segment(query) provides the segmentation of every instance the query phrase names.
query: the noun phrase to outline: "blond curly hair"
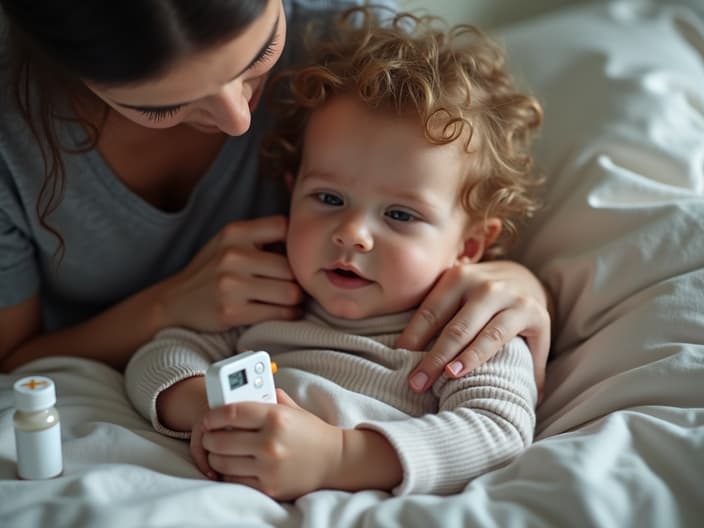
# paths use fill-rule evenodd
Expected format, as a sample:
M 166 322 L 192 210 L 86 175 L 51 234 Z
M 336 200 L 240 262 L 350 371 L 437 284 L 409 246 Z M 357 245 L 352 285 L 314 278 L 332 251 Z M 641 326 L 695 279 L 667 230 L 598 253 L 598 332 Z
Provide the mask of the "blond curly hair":
M 532 215 L 538 206 L 535 192 L 542 181 L 534 170 L 529 148 L 533 133 L 542 122 L 542 108 L 534 98 L 517 90 L 505 68 L 504 54 L 497 44 L 475 27 L 468 25 L 447 26 L 439 17 L 406 13 L 392 13 L 389 20 L 383 21 L 378 13 L 367 6 L 344 11 L 329 37 L 310 40 L 311 60 L 308 65 L 283 72 L 273 83 L 280 88 L 275 109 L 278 122 L 264 149 L 266 172 L 273 175 L 296 174 L 300 163 L 305 128 L 312 113 L 332 98 L 341 95 L 353 95 L 373 109 L 400 116 L 417 116 L 429 143 L 442 145 L 461 140 L 466 154 L 473 157 L 459 201 L 472 220 L 496 217 L 502 220 L 502 233 L 484 257 L 494 258 L 504 255 L 510 242 L 515 236 L 518 222 Z

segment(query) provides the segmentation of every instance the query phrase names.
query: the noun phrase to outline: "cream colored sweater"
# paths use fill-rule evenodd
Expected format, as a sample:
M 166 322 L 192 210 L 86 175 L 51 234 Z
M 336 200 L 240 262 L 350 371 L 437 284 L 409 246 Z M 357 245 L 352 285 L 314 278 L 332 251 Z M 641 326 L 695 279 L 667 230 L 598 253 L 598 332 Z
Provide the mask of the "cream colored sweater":
M 393 343 L 410 318 L 410 312 L 357 321 L 334 318 L 316 305 L 312 305 L 303 320 L 291 322 L 274 321 L 217 334 L 201 334 L 178 328 L 164 330 L 135 354 L 125 373 L 127 393 L 138 411 L 151 421 L 156 430 L 171 436 L 185 438 L 189 434 L 169 430 L 159 423 L 155 404 L 159 393 L 179 381 L 195 375 L 203 375 L 212 362 L 228 357 L 236 351 L 267 350 L 279 367 L 275 380 L 298 404 L 330 423 L 341 427 L 373 429 L 386 437 L 396 450 L 403 467 L 404 477 L 394 494 L 419 493 L 445 494 L 459 492 L 476 476 L 509 462 L 532 442 L 535 420 L 534 409 L 537 397 L 530 351 L 522 339 L 513 339 L 491 360 L 467 376 L 455 380 L 442 376 L 429 391 L 419 395 L 408 388 L 407 377 L 425 353 L 393 348 Z

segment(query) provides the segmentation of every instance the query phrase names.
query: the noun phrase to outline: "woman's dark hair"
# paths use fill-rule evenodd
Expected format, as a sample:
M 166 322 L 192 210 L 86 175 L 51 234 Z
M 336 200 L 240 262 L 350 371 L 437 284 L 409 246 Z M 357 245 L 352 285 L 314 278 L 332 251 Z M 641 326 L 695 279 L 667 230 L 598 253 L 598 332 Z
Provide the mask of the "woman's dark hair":
M 57 119 L 78 119 L 92 134 L 86 150 L 96 147 L 100 128 L 63 112 L 66 102 L 84 92 L 83 80 L 106 85 L 120 85 L 158 76 L 187 54 L 208 49 L 236 36 L 247 28 L 265 9 L 268 0 L 122 0 L 118 2 L 105 2 L 90 0 L 54 1 L 0 0 L 0 5 L 8 21 L 6 49 L 9 69 L 9 88 L 22 116 L 28 123 L 42 151 L 45 164 L 45 174 L 36 208 L 41 224 L 59 238 L 59 254 L 63 249 L 63 239 L 47 222 L 47 217 L 59 205 L 65 180 L 61 151 L 65 150 L 59 142 L 54 124 Z

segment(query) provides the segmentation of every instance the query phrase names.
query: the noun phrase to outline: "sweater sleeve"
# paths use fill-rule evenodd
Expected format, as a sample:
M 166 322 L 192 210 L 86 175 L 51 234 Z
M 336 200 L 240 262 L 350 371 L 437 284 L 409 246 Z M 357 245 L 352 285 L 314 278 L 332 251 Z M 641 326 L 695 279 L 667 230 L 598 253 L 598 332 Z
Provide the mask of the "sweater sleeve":
M 158 333 L 155 338 L 138 349 L 129 362 L 125 371 L 126 391 L 129 399 L 140 414 L 150 421 L 156 431 L 166 435 L 178 438 L 188 438 L 191 433 L 171 430 L 159 422 L 155 404 L 160 393 L 178 382 L 190 377 L 204 375 L 211 363 L 232 355 L 236 344 L 238 330 L 221 333 L 199 333 L 181 328 L 169 328 Z
M 475 477 L 487 471 L 508 463 L 532 442 L 535 423 L 535 408 L 537 396 L 530 351 L 522 339 L 516 338 L 509 343 L 492 359 L 468 375 L 458 379 L 450 379 L 443 375 L 435 384 L 433 390 L 439 399 L 438 413 L 397 421 L 369 421 L 359 424 L 357 428 L 372 429 L 385 436 L 397 451 L 404 473 L 403 482 L 392 491 L 397 495 L 413 493 L 447 494 L 459 492 Z

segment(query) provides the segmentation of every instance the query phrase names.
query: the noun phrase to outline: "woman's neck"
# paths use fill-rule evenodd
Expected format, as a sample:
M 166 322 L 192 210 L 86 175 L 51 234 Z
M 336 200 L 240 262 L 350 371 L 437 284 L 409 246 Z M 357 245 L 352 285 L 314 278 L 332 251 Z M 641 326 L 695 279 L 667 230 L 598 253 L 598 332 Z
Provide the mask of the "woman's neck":
M 83 97 L 75 101 L 74 108 L 89 137 L 96 140 L 95 147 L 116 176 L 133 192 L 155 207 L 172 212 L 183 208 L 195 186 L 202 179 L 222 148 L 228 137 L 224 134 L 206 134 L 184 124 L 164 129 L 147 128 L 133 122 L 120 114 L 95 97 Z

